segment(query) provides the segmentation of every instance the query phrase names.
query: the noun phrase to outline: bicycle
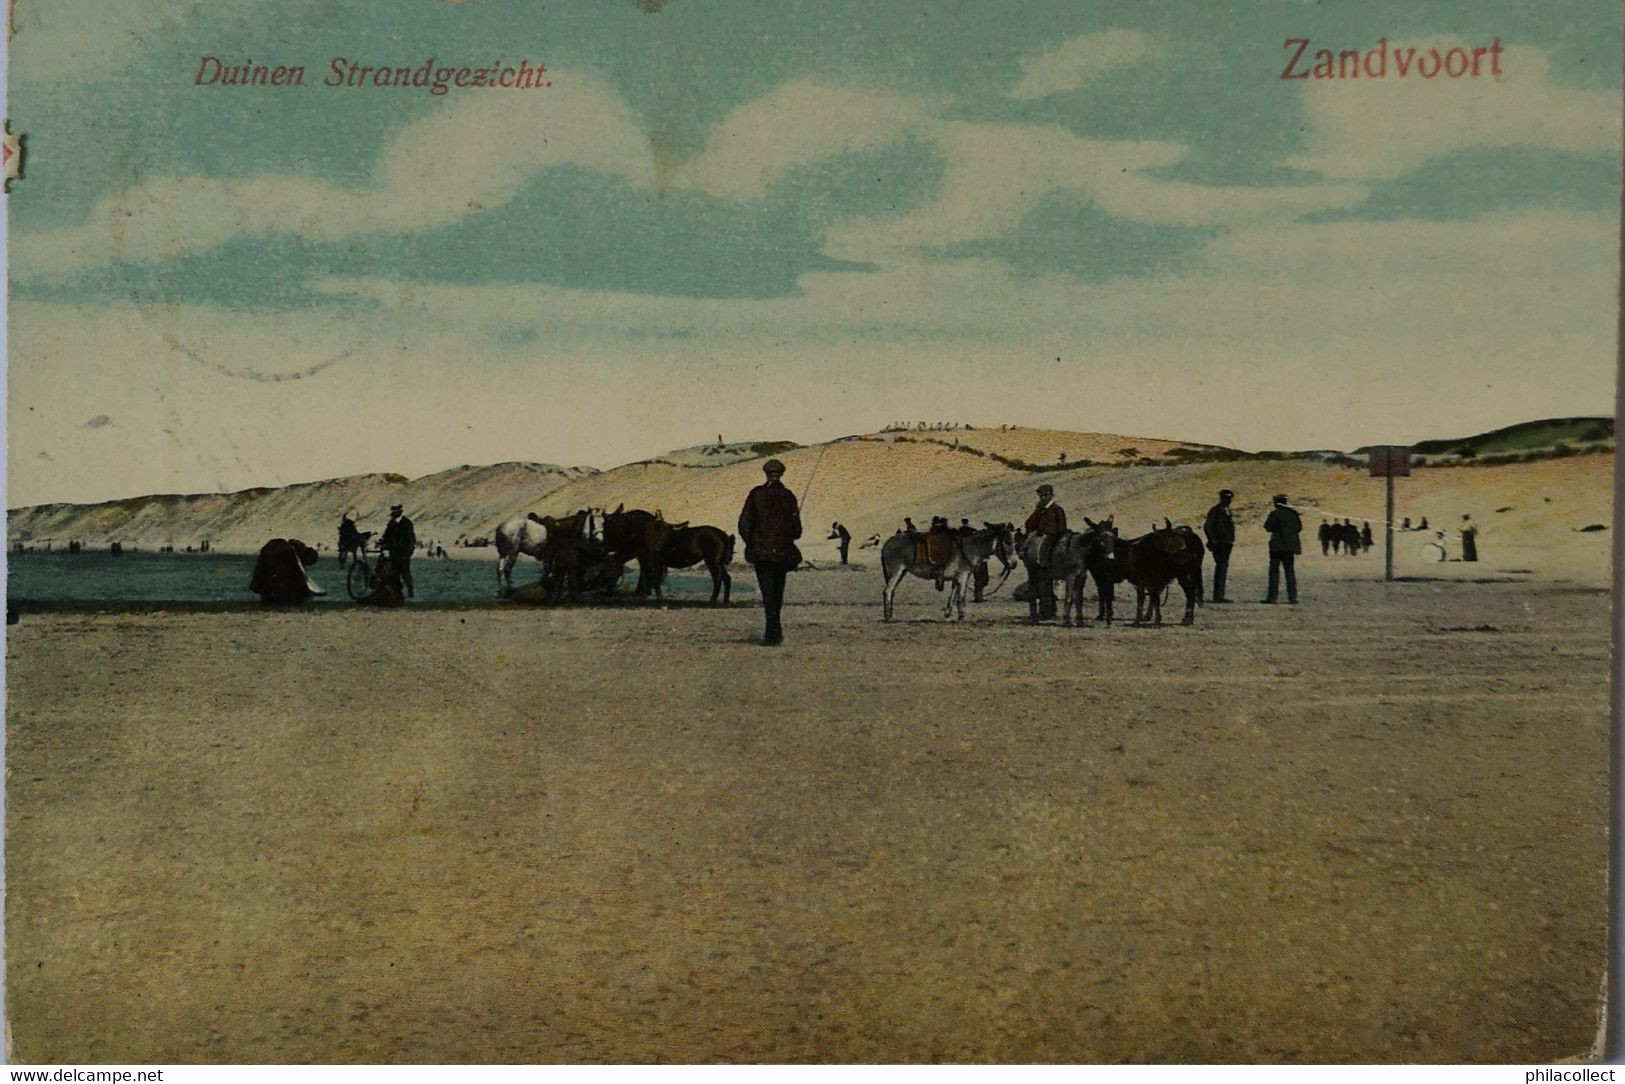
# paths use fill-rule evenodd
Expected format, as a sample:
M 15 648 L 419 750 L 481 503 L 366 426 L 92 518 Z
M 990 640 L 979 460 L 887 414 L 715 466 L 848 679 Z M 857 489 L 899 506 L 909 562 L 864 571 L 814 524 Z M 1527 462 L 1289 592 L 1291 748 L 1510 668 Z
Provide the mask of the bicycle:
M 367 558 L 370 553 L 377 562 L 376 576 L 389 576 L 393 574 L 387 556 L 382 546 L 368 548 L 364 543 L 362 548 L 353 552 L 346 575 L 346 590 L 352 600 L 358 601 L 368 596 L 373 592 L 375 584 L 375 572 Z

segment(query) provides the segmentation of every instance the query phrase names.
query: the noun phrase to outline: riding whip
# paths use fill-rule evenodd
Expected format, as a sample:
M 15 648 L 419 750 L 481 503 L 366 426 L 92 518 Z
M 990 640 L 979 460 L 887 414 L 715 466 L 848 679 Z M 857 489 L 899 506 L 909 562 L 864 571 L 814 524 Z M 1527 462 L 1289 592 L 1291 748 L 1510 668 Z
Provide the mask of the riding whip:
M 807 494 L 810 490 L 811 485 L 824 456 L 828 449 L 829 445 L 827 442 L 823 446 L 799 498 L 797 503 L 798 509 L 804 505 Z

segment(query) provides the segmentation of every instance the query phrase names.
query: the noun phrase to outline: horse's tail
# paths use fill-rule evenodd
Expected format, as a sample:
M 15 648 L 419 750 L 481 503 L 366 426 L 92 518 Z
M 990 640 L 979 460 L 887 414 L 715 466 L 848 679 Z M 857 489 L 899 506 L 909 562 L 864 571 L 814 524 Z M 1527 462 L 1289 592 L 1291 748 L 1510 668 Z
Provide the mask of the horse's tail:
M 722 564 L 725 566 L 731 564 L 734 558 L 736 538 L 734 534 L 729 533 L 725 535 L 726 541 L 722 558 Z

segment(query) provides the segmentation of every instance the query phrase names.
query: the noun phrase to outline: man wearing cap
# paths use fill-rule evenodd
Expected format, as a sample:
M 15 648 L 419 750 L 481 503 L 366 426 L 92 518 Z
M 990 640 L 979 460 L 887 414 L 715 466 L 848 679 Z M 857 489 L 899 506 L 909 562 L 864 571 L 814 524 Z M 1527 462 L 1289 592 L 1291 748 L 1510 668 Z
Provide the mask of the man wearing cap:
M 1273 497 L 1274 506 L 1264 523 L 1264 528 L 1270 534 L 1268 593 L 1263 603 L 1274 604 L 1278 599 L 1280 573 L 1284 569 L 1289 604 L 1295 604 L 1299 601 L 1294 566 L 1295 556 L 1301 552 L 1300 536 L 1302 528 L 1301 518 L 1287 503 L 1288 498 L 1285 494 Z
M 1063 508 L 1054 503 L 1053 486 L 1044 483 L 1037 488 L 1038 503 L 1034 510 L 1027 518 L 1024 527 L 1029 532 L 1036 532 L 1044 538 L 1038 557 L 1040 565 L 1047 567 L 1055 540 L 1068 529 Z
M 1052 486 L 1046 483 L 1037 487 L 1038 502 L 1034 510 L 1027 518 L 1024 525 L 1026 531 L 1040 535 L 1040 543 L 1036 561 L 1037 567 L 1046 571 L 1046 586 L 1039 600 L 1040 617 L 1054 617 L 1055 603 L 1053 583 L 1047 579 L 1047 571 L 1056 540 L 1067 530 L 1066 517 L 1063 509 L 1054 502 Z
M 1204 533 L 1208 548 L 1214 559 L 1213 582 L 1210 601 L 1214 603 L 1230 603 L 1225 594 L 1228 564 L 1235 537 L 1235 530 L 1230 507 L 1234 493 L 1228 489 L 1221 489 L 1218 495 L 1218 503 L 1208 510 L 1204 524 Z
M 403 515 L 403 505 L 391 505 L 389 522 L 384 531 L 381 540 L 382 547 L 389 557 L 397 583 L 403 588 L 407 597 L 414 597 L 413 584 L 410 569 L 410 562 L 416 543 L 412 520 Z
M 745 544 L 745 560 L 754 566 L 763 600 L 766 624 L 763 645 L 772 646 L 783 643 L 781 616 L 787 574 L 801 563 L 801 554 L 795 543 L 802 533 L 798 504 L 794 494 L 782 484 L 785 465 L 776 459 L 770 459 L 762 467 L 767 480 L 748 494 L 738 521 L 738 534 Z

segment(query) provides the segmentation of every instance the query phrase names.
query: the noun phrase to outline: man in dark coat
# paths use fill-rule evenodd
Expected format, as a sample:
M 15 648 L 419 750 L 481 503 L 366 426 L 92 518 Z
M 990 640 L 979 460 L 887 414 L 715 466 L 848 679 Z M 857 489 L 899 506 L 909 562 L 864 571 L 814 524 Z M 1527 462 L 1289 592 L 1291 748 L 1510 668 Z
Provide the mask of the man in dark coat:
M 1287 505 L 1287 495 L 1278 495 L 1274 497 L 1274 507 L 1264 522 L 1264 528 L 1270 534 L 1268 593 L 1263 603 L 1273 604 L 1278 601 L 1280 574 L 1284 568 L 1289 603 L 1296 604 L 1299 600 L 1294 566 L 1295 556 L 1301 552 L 1300 538 L 1302 527 L 1301 519 L 1297 512 Z
M 833 522 L 831 530 L 831 538 L 838 540 L 840 564 L 844 566 L 848 564 L 848 553 L 851 540 L 850 532 L 840 522 Z
M 250 590 L 261 597 L 262 602 L 269 604 L 292 604 L 302 602 L 313 595 L 326 594 L 306 575 L 305 568 L 316 563 L 319 558 L 315 550 L 297 539 L 274 538 L 265 544 L 259 554 L 251 577 Z
M 1038 502 L 1033 512 L 1029 514 L 1024 524 L 1026 531 L 1038 533 L 1044 540 L 1038 555 L 1038 564 L 1047 568 L 1055 540 L 1068 529 L 1065 512 L 1054 500 L 1053 486 L 1044 483 L 1037 488 Z
M 754 566 L 764 605 L 766 624 L 763 644 L 769 646 L 783 644 L 781 617 L 787 574 L 801 563 L 801 554 L 795 543 L 802 533 L 798 503 L 794 495 L 781 481 L 786 467 L 775 458 L 763 465 L 766 481 L 748 493 L 738 521 L 738 534 L 745 544 L 745 560 Z
M 1225 593 L 1228 565 L 1235 538 L 1235 530 L 1230 506 L 1233 499 L 1233 491 L 1223 488 L 1218 495 L 1218 502 L 1208 511 L 1204 524 L 1204 533 L 1208 548 L 1214 559 L 1213 582 L 1210 601 L 1214 603 L 1231 603 Z
M 1064 509 L 1054 502 L 1054 491 L 1052 486 L 1046 483 L 1037 487 L 1038 502 L 1024 522 L 1024 528 L 1030 535 L 1036 533 L 1040 538 L 1036 559 L 1036 567 L 1045 571 L 1044 580 L 1048 585 L 1039 599 L 1039 618 L 1050 618 L 1055 616 L 1056 601 L 1053 581 L 1048 579 L 1047 572 L 1056 542 L 1068 529 Z
M 397 584 L 404 588 L 406 597 L 414 597 L 413 583 L 410 568 L 410 562 L 416 543 L 413 522 L 403 514 L 403 506 L 398 504 L 391 507 L 389 522 L 384 531 L 381 542 L 383 548 L 390 558 L 395 574 Z

